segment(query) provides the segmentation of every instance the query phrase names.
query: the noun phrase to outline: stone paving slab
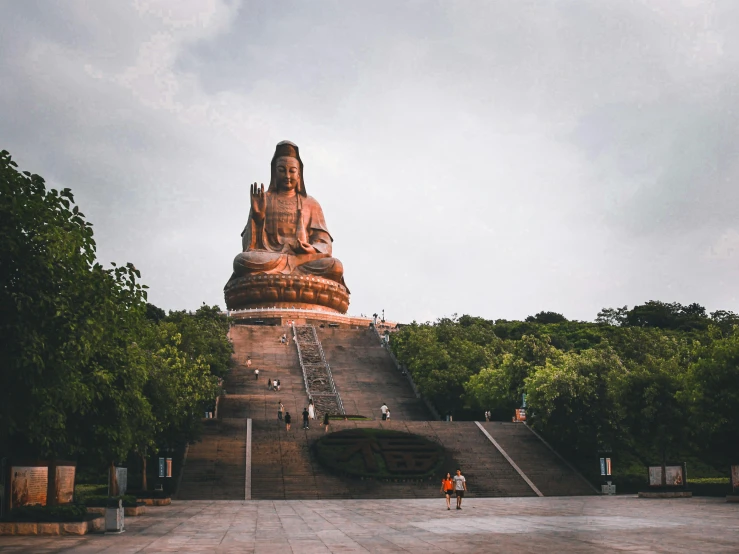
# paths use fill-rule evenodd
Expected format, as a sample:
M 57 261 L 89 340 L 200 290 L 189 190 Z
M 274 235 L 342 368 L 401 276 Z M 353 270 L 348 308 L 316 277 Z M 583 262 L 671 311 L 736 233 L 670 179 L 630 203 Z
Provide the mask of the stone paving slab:
M 58 553 L 213 552 L 296 554 L 374 552 L 403 553 L 462 553 L 466 552 L 567 553 L 615 552 L 652 553 L 739 552 L 739 506 L 712 498 L 649 500 L 628 496 L 609 497 L 503 498 L 465 498 L 462 511 L 446 511 L 444 498 L 411 500 L 213 501 L 173 501 L 171 506 L 150 508 L 145 516 L 126 520 L 126 532 L 120 535 L 90 535 L 79 537 L 0 537 L 0 552 Z

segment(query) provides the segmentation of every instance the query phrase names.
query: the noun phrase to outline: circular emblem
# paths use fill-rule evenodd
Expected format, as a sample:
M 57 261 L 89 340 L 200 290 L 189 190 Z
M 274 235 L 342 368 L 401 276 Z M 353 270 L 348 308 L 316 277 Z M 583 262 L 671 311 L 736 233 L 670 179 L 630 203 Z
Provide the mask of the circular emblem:
M 422 436 L 391 430 L 365 428 L 344 430 L 327 435 L 316 441 L 315 448 L 319 462 L 337 472 L 359 477 L 370 477 L 380 479 L 407 478 L 424 478 L 437 472 L 445 458 L 445 450 L 438 444 Z

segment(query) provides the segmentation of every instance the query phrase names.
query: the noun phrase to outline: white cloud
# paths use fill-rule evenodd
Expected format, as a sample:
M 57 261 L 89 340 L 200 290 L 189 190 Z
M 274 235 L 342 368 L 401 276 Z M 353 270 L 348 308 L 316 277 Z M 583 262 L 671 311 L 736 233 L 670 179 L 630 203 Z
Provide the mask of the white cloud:
M 352 313 L 370 313 L 386 307 L 388 317 L 407 321 L 464 312 L 512 319 L 551 309 L 575 318 L 592 319 L 600 308 L 657 299 L 703 303 L 712 309 L 732 309 L 734 268 L 714 262 L 735 255 L 734 207 L 739 203 L 736 92 L 739 81 L 739 10 L 730 2 L 662 2 L 462 3 L 375 2 L 245 3 L 223 0 L 116 3 L 15 4 L 0 29 L 0 138 L 22 166 L 72 189 L 95 229 L 102 261 L 134 261 L 151 287 L 151 300 L 165 308 L 194 308 L 203 301 L 223 304 L 222 292 L 247 214 L 247 183 L 269 181 L 268 164 L 275 143 L 286 138 L 298 143 L 305 159 L 307 190 L 321 202 L 352 292 Z

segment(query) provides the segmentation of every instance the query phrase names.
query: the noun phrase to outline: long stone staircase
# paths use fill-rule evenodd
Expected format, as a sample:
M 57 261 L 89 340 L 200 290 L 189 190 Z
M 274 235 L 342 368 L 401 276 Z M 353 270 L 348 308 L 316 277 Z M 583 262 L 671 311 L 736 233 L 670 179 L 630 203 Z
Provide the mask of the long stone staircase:
M 308 378 L 301 368 L 312 363 L 316 368 L 316 379 L 321 380 L 320 363 L 326 364 L 333 383 L 325 393 L 327 399 L 336 391 L 336 398 L 347 414 L 363 415 L 372 419 L 361 421 L 331 420 L 330 431 L 362 427 L 394 429 L 424 436 L 444 446 L 449 455 L 444 472 L 460 467 L 468 480 L 469 496 L 535 496 L 534 491 L 474 422 L 451 422 L 431 421 L 423 402 L 417 398 L 406 378 L 400 373 L 374 333 L 368 329 L 336 329 L 296 327 L 299 341 L 279 342 L 283 332 L 292 337 L 291 327 L 236 326 L 230 332 L 236 365 L 225 381 L 226 396 L 220 404 L 218 421 L 207 421 L 203 441 L 190 446 L 178 495 L 181 499 L 244 499 L 246 466 L 246 418 L 252 418 L 251 447 L 251 499 L 401 498 L 439 498 L 439 477 L 428 481 L 386 482 L 350 479 L 329 474 L 317 461 L 312 450 L 312 443 L 325 434 L 320 420 L 312 421 L 310 429 L 302 430 L 301 412 L 307 405 L 306 383 Z M 482 425 L 534 485 L 546 496 L 591 494 L 595 491 L 562 461 L 523 424 L 490 422 Z M 289 433 L 276 416 L 279 399 L 293 416 L 293 425 Z M 392 412 L 392 420 L 382 422 L 379 407 L 386 401 Z M 267 390 L 267 378 L 280 379 L 280 392 Z M 246 356 L 251 356 L 252 368 L 246 369 Z M 259 380 L 254 378 L 253 368 L 260 368 Z M 310 387 L 315 395 L 321 384 Z
M 327 360 L 330 365 L 336 386 L 340 393 L 346 413 L 381 419 L 380 409 L 384 401 L 390 407 L 391 418 L 406 421 L 426 421 L 432 419 L 423 402 L 416 397 L 406 377 L 397 370 L 392 359 L 381 345 L 375 333 L 370 329 L 344 329 L 318 328 L 318 334 Z
M 177 496 L 180 499 L 245 499 L 246 450 L 246 418 L 277 423 L 278 402 L 282 401 L 286 409 L 296 421 L 308 401 L 295 345 L 280 343 L 280 337 L 290 329 L 286 327 L 233 326 L 229 334 L 233 344 L 235 366 L 226 378 L 224 384 L 226 395 L 220 401 L 217 420 L 206 420 L 202 439 L 189 447 Z M 268 390 L 268 379 L 279 379 L 280 391 Z M 260 447 L 269 451 L 270 445 L 252 442 L 252 456 Z M 260 368 L 259 379 L 254 378 L 254 368 Z M 252 367 L 247 369 L 246 362 L 248 355 L 252 361 Z

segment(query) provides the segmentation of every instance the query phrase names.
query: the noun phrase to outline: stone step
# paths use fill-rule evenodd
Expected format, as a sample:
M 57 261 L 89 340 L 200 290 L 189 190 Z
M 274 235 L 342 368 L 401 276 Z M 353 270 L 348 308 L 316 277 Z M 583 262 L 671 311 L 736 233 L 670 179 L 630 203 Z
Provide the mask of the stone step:
M 244 494 L 246 417 L 252 418 L 252 499 L 428 498 L 442 498 L 439 489 L 441 475 L 422 482 L 380 482 L 332 476 L 318 463 L 312 450 L 313 443 L 325 433 L 319 421 L 312 421 L 310 430 L 303 430 L 301 414 L 308 401 L 295 343 L 283 344 L 279 340 L 283 333 L 292 334 L 288 327 L 239 326 L 232 329 L 230 335 L 234 345 L 234 367 L 225 380 L 226 395 L 219 404 L 219 419 L 206 421 L 202 441 L 190 446 L 178 497 L 192 499 L 242 499 Z M 331 421 L 330 431 L 364 427 L 393 429 L 421 435 L 443 445 L 454 461 L 441 472 L 452 472 L 459 466 L 468 480 L 470 496 L 531 496 L 535 494 L 473 422 L 448 422 L 430 421 L 424 405 L 415 395 L 406 378 L 395 367 L 391 358 L 371 330 L 319 329 L 317 332 L 347 413 L 367 416 L 373 419 L 362 421 Z M 522 424 L 490 422 L 484 426 L 545 495 L 588 494 L 593 492 Z M 293 417 L 291 432 L 276 418 L 279 399 Z M 381 422 L 380 407 L 386 401 L 392 412 L 392 420 Z M 267 390 L 267 378 L 281 379 L 280 392 Z M 320 352 L 314 339 L 308 344 L 320 361 Z M 317 406 L 333 397 L 315 396 Z M 257 381 L 252 374 L 256 366 L 262 371 Z M 251 370 L 245 367 L 246 355 L 252 358 Z
M 362 498 L 440 498 L 439 488 L 442 475 L 420 482 L 387 482 L 355 479 L 331 475 L 318 463 L 312 451 L 312 443 L 325 434 L 319 424 L 308 430 L 296 426 L 289 432 L 275 423 L 259 421 L 253 423 L 252 470 L 252 497 L 256 499 Z M 447 471 L 454 473 L 456 466 L 460 467 L 468 480 L 469 496 L 534 496 L 533 492 L 472 422 L 458 422 L 332 421 L 331 431 L 366 427 L 392 429 L 421 435 L 441 444 L 452 454 L 454 467 L 444 468 L 443 472 Z
M 483 426 L 508 454 L 541 492 L 546 496 L 570 496 L 595 494 L 595 490 L 555 454 L 529 429 L 522 423 L 492 422 L 484 422 Z
M 347 329 L 317 328 L 317 332 L 329 364 L 346 413 L 360 415 L 381 420 L 381 407 L 384 401 L 390 409 L 392 419 L 424 421 L 432 419 L 423 402 L 417 398 L 406 377 L 398 371 L 391 357 L 381 345 L 375 333 L 370 329 Z
M 211 420 L 206 423 L 201 441 L 189 446 L 180 486 L 177 495 L 177 499 L 196 500 L 216 499 L 231 500 L 240 500 L 244 498 L 246 429 L 245 419 L 230 419 Z

